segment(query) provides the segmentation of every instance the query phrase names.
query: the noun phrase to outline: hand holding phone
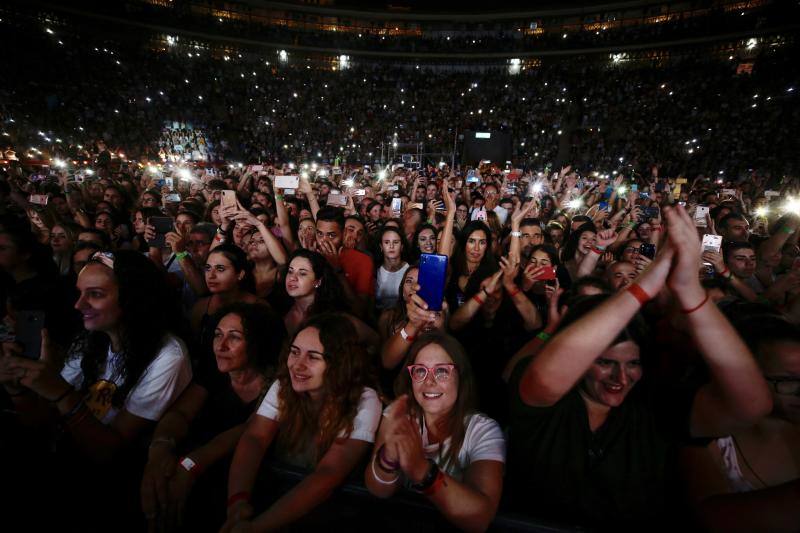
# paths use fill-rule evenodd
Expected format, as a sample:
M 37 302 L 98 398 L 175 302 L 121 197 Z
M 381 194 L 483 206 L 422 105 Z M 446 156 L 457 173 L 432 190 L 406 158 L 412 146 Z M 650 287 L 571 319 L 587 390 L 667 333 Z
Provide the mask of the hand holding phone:
M 418 284 L 420 285 L 420 289 L 417 293 L 428 305 L 428 310 L 435 311 L 441 311 L 444 294 L 448 258 L 444 255 L 434 254 L 421 254 L 419 264 Z
M 45 315 L 43 311 L 17 311 L 16 316 L 15 332 L 16 342 L 20 344 L 22 348 L 21 356 L 29 359 L 36 360 L 40 359 L 42 344 L 42 329 L 44 325 Z

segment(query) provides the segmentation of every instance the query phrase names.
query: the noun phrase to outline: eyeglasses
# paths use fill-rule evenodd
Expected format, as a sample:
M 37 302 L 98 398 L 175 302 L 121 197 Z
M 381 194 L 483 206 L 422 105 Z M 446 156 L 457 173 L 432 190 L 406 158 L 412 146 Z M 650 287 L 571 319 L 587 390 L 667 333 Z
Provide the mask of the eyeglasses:
M 766 377 L 765 379 L 770 383 L 777 394 L 791 396 L 800 396 L 800 379 L 789 377 L 780 377 L 772 378 Z
M 634 253 L 641 251 L 639 247 L 626 247 L 623 252 Z
M 416 382 L 422 382 L 426 380 L 429 372 L 432 372 L 436 382 L 447 382 L 456 369 L 456 365 L 452 363 L 449 364 L 437 364 L 432 367 L 428 367 L 420 364 L 416 364 L 407 366 L 411 379 Z

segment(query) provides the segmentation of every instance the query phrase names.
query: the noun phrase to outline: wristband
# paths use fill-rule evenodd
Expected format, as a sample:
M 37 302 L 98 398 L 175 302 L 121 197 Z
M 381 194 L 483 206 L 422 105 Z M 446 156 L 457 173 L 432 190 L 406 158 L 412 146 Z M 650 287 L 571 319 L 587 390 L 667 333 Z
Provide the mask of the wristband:
M 217 231 L 216 230 L 217 235 L 225 235 L 226 232 L 228 232 L 221 227 L 223 226 L 218 226 Z
M 795 233 L 795 230 L 787 226 L 783 226 L 781 229 L 781 231 L 782 231 L 789 235 Z
M 595 245 L 595 248 L 604 252 L 607 248 L 607 246 L 605 246 Z
M 681 309 L 681 313 L 686 314 L 690 314 L 698 310 L 705 305 L 708 301 L 710 297 L 710 293 L 706 291 L 705 297 L 700 304 L 699 304 L 693 308 L 687 309 Z
M 181 251 L 183 252 L 179 252 L 175 253 L 175 256 L 176 260 L 180 261 L 184 259 L 189 256 L 189 253 L 186 251 Z
M 550 340 L 552 336 L 544 331 L 540 331 L 536 336 L 536 337 L 544 342 L 546 342 Z
M 510 234 L 511 237 L 521 237 L 522 235 L 521 231 L 511 231 Z
M 62 400 L 68 396 L 74 389 L 71 385 L 68 385 L 67 389 L 60 395 L 56 398 L 48 401 L 52 402 L 51 403 L 57 404 Z
M 474 299 L 479 305 L 483 305 L 484 303 L 484 301 L 480 298 L 479 294 L 475 294 L 473 297 L 473 301 Z
M 240 501 L 245 501 L 243 502 L 249 503 L 250 497 L 250 493 L 247 491 L 240 491 L 229 497 L 227 501 L 227 507 L 230 508 L 235 504 Z
M 514 289 L 508 293 L 510 298 L 512 298 L 512 299 L 521 292 L 521 289 L 518 287 L 514 287 Z
M 279 201 L 283 201 L 284 197 L 284 195 L 275 194 L 275 199 Z
M 437 492 L 442 486 L 446 485 L 444 473 L 440 471 L 437 466 L 437 473 L 435 478 L 431 486 L 421 491 L 425 496 L 431 496 Z
M 399 461 L 392 461 L 388 460 L 385 456 L 385 445 L 382 445 L 379 449 L 377 455 L 379 462 L 378 466 L 383 470 L 388 473 L 395 473 L 401 467 Z
M 200 474 L 201 469 L 198 463 L 197 463 L 188 456 L 183 456 L 179 461 L 180 466 L 190 474 L 194 479 Z
M 441 472 L 437 464 L 432 459 L 427 459 L 429 466 L 428 471 L 420 482 L 411 484 L 410 488 L 415 491 L 424 493 L 432 488 L 436 481 L 438 476 Z
M 637 223 L 632 221 L 633 222 L 630 222 L 625 226 L 629 229 L 634 229 L 637 225 Z
M 732 274 L 727 266 L 726 265 L 725 269 L 720 272 L 719 271 L 719 275 L 727 279 L 730 279 L 732 276 Z
M 404 327 L 400 329 L 400 334 L 403 340 L 409 343 L 413 343 L 415 341 L 415 337 L 410 335 L 406 332 Z
M 383 480 L 378 474 L 375 468 L 375 462 L 374 458 L 371 462 L 371 467 L 373 476 L 375 480 L 381 484 L 388 485 L 392 485 L 398 480 L 400 476 L 398 473 L 395 477 L 390 480 Z M 382 465 L 380 469 L 383 469 Z
M 603 255 L 604 254 L 604 250 L 595 246 L 596 247 L 592 247 L 591 252 L 595 253 L 599 255 Z
M 645 292 L 637 283 L 633 283 L 628 287 L 627 292 L 633 296 L 637 300 L 641 306 L 644 306 L 652 297 Z

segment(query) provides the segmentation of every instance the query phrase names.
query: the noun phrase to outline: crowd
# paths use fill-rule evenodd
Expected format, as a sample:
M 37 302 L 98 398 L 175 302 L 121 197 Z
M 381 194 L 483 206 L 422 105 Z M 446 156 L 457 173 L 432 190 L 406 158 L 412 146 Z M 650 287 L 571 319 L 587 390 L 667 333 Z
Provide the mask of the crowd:
M 203 129 L 194 127 L 190 124 L 173 122 L 166 124 L 161 133 L 161 137 L 158 141 L 158 156 L 161 161 L 182 162 L 186 161 L 195 162 L 205 162 L 217 160 L 214 150 L 214 146 L 209 142 Z
M 33 528 L 56 518 L 63 527 L 90 530 L 117 522 L 122 529 L 260 531 L 289 527 L 406 528 L 425 524 L 416 512 L 341 497 L 337 487 L 362 484 L 376 503 L 414 494 L 437 513 L 439 526 L 483 531 L 501 514 L 556 524 L 604 529 L 697 527 L 792 532 L 799 522 L 800 275 L 800 186 L 755 175 L 721 183 L 666 175 L 655 165 L 645 176 L 582 177 L 568 166 L 552 173 L 511 172 L 486 164 L 476 169 L 439 167 L 376 173 L 362 166 L 323 167 L 292 178 L 290 164 L 174 173 L 97 163 L 91 176 L 76 184 L 66 169 L 33 182 L 21 164 L 4 171 L 0 184 L 0 265 L 5 302 L 0 399 L 4 406 L 0 433 L 4 478 L 16 489 L 8 502 Z M 283 464 L 301 471 L 300 483 L 286 485 L 271 468 Z
M 481 73 L 363 63 L 345 71 L 321 69 L 290 53 L 285 65 L 274 55 L 212 51 L 203 46 L 179 43 L 165 52 L 74 32 L 67 25 L 51 36 L 39 23 L 3 18 L 0 39 L 10 47 L 23 40 L 27 45 L 5 59 L 9 70 L 29 73 L 0 86 L 0 115 L 3 125 L 0 146 L 15 149 L 17 157 L 43 158 L 41 154 L 72 159 L 102 138 L 113 155 L 122 152 L 131 160 L 158 160 L 161 147 L 163 122 L 202 124 L 204 139 L 214 148 L 212 160 L 247 162 L 334 160 L 368 163 L 380 160 L 392 145 L 418 145 L 430 158 L 449 160 L 461 151 L 465 131 L 511 131 L 513 159 L 525 167 L 542 169 L 547 163 L 573 161 L 581 170 L 608 173 L 658 162 L 671 174 L 719 173 L 735 177 L 752 169 L 773 175 L 797 172 L 793 132 L 798 126 L 796 44 L 789 38 L 780 47 L 761 45 L 749 53 L 757 56 L 752 74 L 736 75 L 739 61 L 709 55 L 708 50 L 692 53 L 675 50 L 671 59 L 656 66 L 639 62 L 612 64 L 605 56 L 600 60 L 549 61 L 514 76 L 499 70 Z M 79 74 L 86 63 L 94 65 L 91 77 Z

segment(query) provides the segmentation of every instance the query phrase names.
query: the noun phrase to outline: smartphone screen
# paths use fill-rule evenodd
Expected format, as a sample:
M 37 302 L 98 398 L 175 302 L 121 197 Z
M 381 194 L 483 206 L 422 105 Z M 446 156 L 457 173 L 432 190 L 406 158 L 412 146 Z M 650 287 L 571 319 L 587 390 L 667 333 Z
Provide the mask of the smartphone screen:
M 16 340 L 22 347 L 22 356 L 29 359 L 36 360 L 40 359 L 41 349 L 41 333 L 44 323 L 45 316 L 43 311 L 17 311 L 15 328 Z
M 428 309 L 434 311 L 441 311 L 444 294 L 447 266 L 447 256 L 436 254 L 421 254 L 419 264 L 418 284 L 421 286 L 418 294 L 428 305 Z
M 656 249 L 654 244 L 650 243 L 643 243 L 640 247 L 639 253 L 644 256 L 650 258 L 648 259 L 652 259 L 655 257 Z
M 225 208 L 226 207 L 236 207 L 236 195 L 235 191 L 231 190 L 221 190 L 221 207 Z

